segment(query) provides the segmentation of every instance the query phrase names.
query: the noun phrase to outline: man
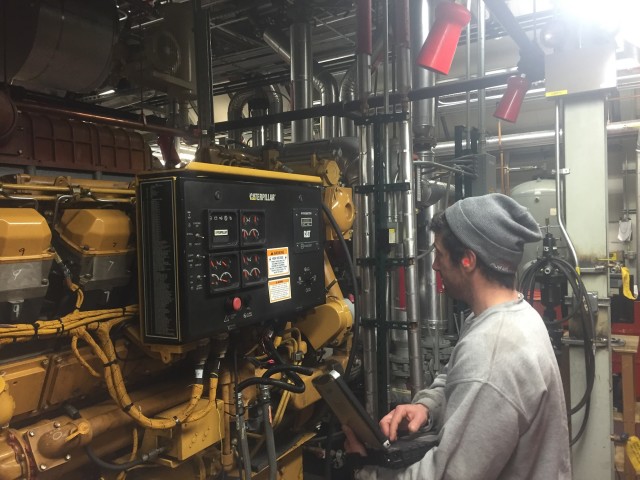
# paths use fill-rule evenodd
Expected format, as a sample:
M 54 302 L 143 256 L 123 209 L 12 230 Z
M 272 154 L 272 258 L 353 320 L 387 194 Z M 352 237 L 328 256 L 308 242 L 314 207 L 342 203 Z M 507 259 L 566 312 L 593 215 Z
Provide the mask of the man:
M 547 331 L 540 316 L 515 289 L 515 272 L 522 257 L 524 244 L 541 240 L 542 236 L 536 222 L 526 209 L 510 198 L 501 194 L 491 194 L 459 201 L 434 218 L 430 226 L 435 235 L 435 257 L 433 269 L 439 272 L 448 295 L 466 303 L 474 313 L 467 318 L 447 366 L 428 389 L 418 392 L 411 404 L 398 406 L 379 422 L 383 432 L 393 441 L 397 439 L 399 426 L 405 426 L 410 431 L 439 429 L 440 444 L 429 451 L 421 461 L 403 470 L 368 467 L 358 472 L 358 479 L 443 479 L 474 480 L 509 479 L 562 480 L 571 478 L 568 430 L 562 383 Z M 347 427 L 345 448 L 348 452 L 366 454 L 364 447 Z

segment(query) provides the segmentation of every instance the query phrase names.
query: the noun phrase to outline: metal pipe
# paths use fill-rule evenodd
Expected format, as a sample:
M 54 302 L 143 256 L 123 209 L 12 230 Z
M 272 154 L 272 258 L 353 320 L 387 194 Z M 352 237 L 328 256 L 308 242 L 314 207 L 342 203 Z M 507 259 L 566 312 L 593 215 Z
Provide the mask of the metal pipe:
M 410 119 L 401 121 L 399 132 L 400 136 L 400 156 L 398 169 L 401 181 L 408 183 L 410 188 L 401 194 L 402 198 L 402 246 L 403 256 L 407 259 L 415 259 L 417 255 L 415 199 L 416 185 L 413 165 L 411 128 Z M 421 333 L 419 322 L 418 271 L 416 263 L 412 261 L 410 265 L 405 266 L 405 288 L 408 335 L 409 365 L 409 383 L 413 395 L 424 388 L 425 384 L 422 358 Z M 405 99 L 403 103 L 403 110 L 409 112 L 410 105 L 406 100 L 405 96 L 412 88 L 409 12 L 409 0 L 400 0 L 396 5 L 396 51 L 398 66 L 398 91 Z
M 256 125 L 267 125 L 280 122 L 284 122 L 327 115 L 342 116 L 350 112 L 361 110 L 363 97 L 359 95 L 359 100 L 343 103 L 338 103 L 282 113 L 259 118 L 252 118 L 231 122 L 219 122 L 214 125 L 215 131 L 220 132 L 241 128 L 250 128 Z M 405 96 L 412 102 L 418 100 L 447 95 L 496 86 L 505 85 L 512 74 L 507 73 L 488 76 L 478 79 L 473 79 L 466 81 L 455 82 L 412 90 Z M 370 86 L 364 98 L 368 106 L 372 108 L 382 106 L 383 97 L 370 97 Z M 398 93 L 392 93 L 389 98 L 390 104 L 399 103 L 402 99 L 402 95 Z M 358 71 L 370 67 L 370 54 L 366 63 L 361 65 L 362 57 L 358 57 Z
M 478 78 L 483 78 L 485 74 L 485 3 L 482 1 L 478 1 L 477 8 L 477 39 L 478 61 L 477 70 Z M 479 133 L 478 142 L 478 153 L 484 153 L 486 141 L 486 112 L 485 89 L 479 89 L 477 93 L 478 97 L 478 129 Z
M 640 286 L 640 254 L 637 253 L 640 252 L 640 222 L 637 221 L 640 217 L 640 129 L 638 133 L 636 148 L 636 187 L 637 191 L 636 200 L 636 261 L 635 284 Z
M 178 129 L 128 120 L 115 117 L 87 112 L 61 107 L 38 104 L 20 101 L 16 101 L 15 104 L 18 110 L 27 112 L 45 114 L 59 117 L 63 117 L 102 124 L 115 126 L 128 129 L 132 129 L 185 138 L 194 138 L 188 132 Z
M 334 76 L 316 61 L 312 61 L 312 70 L 313 74 L 312 79 L 314 88 L 319 92 L 322 105 L 327 105 L 338 101 L 338 84 Z M 263 39 L 286 63 L 291 64 L 291 53 L 289 49 L 290 41 L 283 36 L 280 32 L 272 28 L 266 28 L 262 34 Z M 334 138 L 337 134 L 337 127 L 335 117 L 327 116 L 321 118 L 321 134 L 322 138 Z
M 576 271 L 579 271 L 579 263 L 577 253 L 566 230 L 564 223 L 563 194 L 564 193 L 561 170 L 561 112 L 562 100 L 557 100 L 555 104 L 555 156 L 556 170 L 555 174 L 556 194 L 556 209 L 558 224 L 561 232 L 565 240 L 575 264 Z
M 208 131 L 214 122 L 213 111 L 213 97 L 211 89 L 211 49 L 210 44 L 209 9 L 202 9 L 201 0 L 194 0 L 192 5 L 193 9 L 193 29 L 195 41 L 196 79 L 196 84 L 198 107 L 198 125 L 202 133 L 200 140 L 200 147 L 207 147 L 211 141 L 209 135 L 214 133 Z
M 357 36 L 356 54 L 358 92 L 357 109 L 364 115 L 368 114 L 368 100 L 371 88 L 370 62 L 371 64 L 372 25 L 371 0 L 356 0 Z M 365 259 L 371 258 L 375 252 L 374 237 L 374 223 L 373 200 L 370 194 L 355 195 L 356 210 L 360 213 L 356 216 L 354 228 L 354 254 L 356 258 Z M 377 378 L 375 330 L 369 327 L 363 327 L 361 336 L 363 344 L 363 362 L 366 409 L 372 417 L 378 418 L 376 403 L 378 392 Z M 367 319 L 376 318 L 376 306 L 375 273 L 372 267 L 363 264 L 359 266 L 360 282 L 360 291 L 357 299 L 362 318 Z M 358 137 L 360 141 L 359 176 L 359 184 L 364 186 L 373 184 L 373 166 L 372 125 L 359 125 L 358 130 Z
M 252 98 L 265 98 L 268 103 L 268 115 L 282 114 L 282 97 L 273 85 L 256 89 L 239 92 L 231 98 L 228 108 L 228 119 L 235 121 L 243 119 L 243 109 Z M 283 142 L 282 127 L 281 123 L 270 124 L 268 130 L 268 139 L 274 141 Z M 242 129 L 238 129 L 230 132 L 230 137 L 235 141 L 239 143 L 243 143 L 242 134 Z M 254 125 L 253 128 L 262 127 L 262 125 Z
M 357 68 L 357 64 L 355 61 L 345 73 L 340 83 L 339 90 L 339 102 L 343 103 L 349 101 L 354 101 L 356 98 L 356 82 L 355 80 Z M 353 120 L 343 116 L 340 119 L 340 135 L 345 136 L 355 136 L 355 126 Z
M 412 127 L 414 138 L 414 145 L 419 145 L 429 149 L 435 142 L 435 134 L 434 130 L 436 105 L 435 98 L 417 100 L 413 102 L 411 111 Z M 429 31 L 432 15 L 428 0 L 412 0 L 410 4 L 410 29 L 412 65 L 415 65 L 415 60 Z M 435 85 L 435 73 L 423 68 L 412 68 L 412 82 L 413 88 L 431 87 Z
M 311 39 L 311 28 L 309 23 L 305 21 L 295 21 L 290 28 L 291 75 L 292 89 L 292 109 L 297 110 L 312 108 L 312 62 Z M 292 121 L 292 141 L 297 142 L 313 140 L 313 127 L 312 116 L 299 120 Z
M 465 135 L 466 143 L 465 145 L 467 149 L 471 148 L 471 92 L 467 90 L 466 95 L 466 114 Z M 471 79 L 471 21 L 466 27 L 466 36 L 465 40 L 466 48 L 466 78 L 467 80 Z M 467 0 L 466 8 L 471 12 L 471 4 L 472 0 Z

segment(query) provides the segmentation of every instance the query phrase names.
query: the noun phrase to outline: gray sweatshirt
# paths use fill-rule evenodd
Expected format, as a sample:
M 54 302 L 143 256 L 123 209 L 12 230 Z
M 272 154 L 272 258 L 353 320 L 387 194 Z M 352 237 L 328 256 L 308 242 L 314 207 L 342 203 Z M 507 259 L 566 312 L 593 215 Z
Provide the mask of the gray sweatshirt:
M 431 428 L 440 428 L 440 444 L 426 454 L 421 461 L 402 471 L 368 467 L 358 472 L 358 479 L 440 480 L 486 480 L 499 479 L 558 480 L 571 479 L 570 452 L 565 404 L 562 382 L 546 328 L 537 313 L 521 296 L 518 300 L 491 307 L 476 317 L 472 315 L 467 320 L 447 366 L 428 389 L 418 392 L 413 401 L 429 407 Z

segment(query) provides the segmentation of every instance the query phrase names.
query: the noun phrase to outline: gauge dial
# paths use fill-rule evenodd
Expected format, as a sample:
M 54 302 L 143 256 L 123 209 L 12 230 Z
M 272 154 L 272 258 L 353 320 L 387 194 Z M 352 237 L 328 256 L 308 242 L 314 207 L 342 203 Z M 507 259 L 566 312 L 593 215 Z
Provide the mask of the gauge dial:
M 235 253 L 229 253 L 227 254 L 218 254 L 209 256 L 209 278 L 210 292 L 214 293 L 240 287 L 240 279 L 238 273 L 238 255 Z
M 243 251 L 241 254 L 241 268 L 242 282 L 244 286 L 256 284 L 264 282 L 267 278 L 266 259 L 266 252 L 261 250 L 255 250 L 251 251 Z

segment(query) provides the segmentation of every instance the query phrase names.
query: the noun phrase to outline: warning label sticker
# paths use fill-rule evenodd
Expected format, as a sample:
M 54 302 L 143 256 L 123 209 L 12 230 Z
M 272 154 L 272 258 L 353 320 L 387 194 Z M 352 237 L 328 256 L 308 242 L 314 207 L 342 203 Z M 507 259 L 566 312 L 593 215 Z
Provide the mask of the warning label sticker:
M 268 286 L 270 303 L 273 303 L 289 299 L 291 298 L 291 290 L 290 277 L 282 278 L 281 279 L 271 280 L 268 282 Z
M 277 248 L 267 249 L 268 278 L 271 278 L 290 274 L 289 263 L 289 256 L 288 247 L 283 247 L 281 248 Z

